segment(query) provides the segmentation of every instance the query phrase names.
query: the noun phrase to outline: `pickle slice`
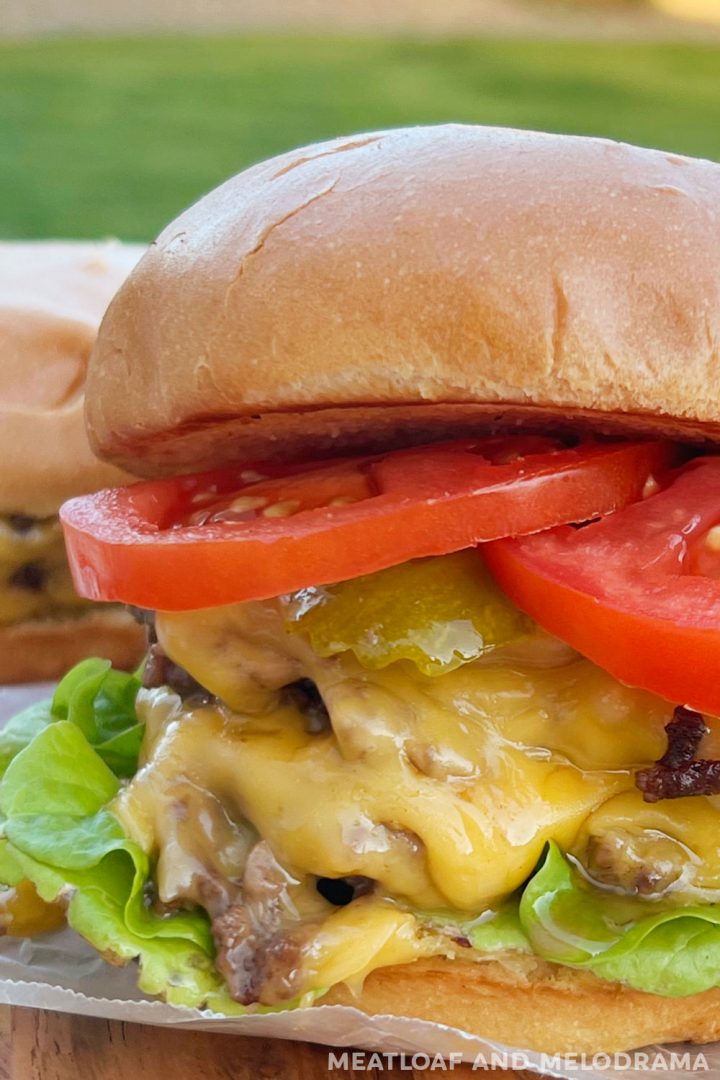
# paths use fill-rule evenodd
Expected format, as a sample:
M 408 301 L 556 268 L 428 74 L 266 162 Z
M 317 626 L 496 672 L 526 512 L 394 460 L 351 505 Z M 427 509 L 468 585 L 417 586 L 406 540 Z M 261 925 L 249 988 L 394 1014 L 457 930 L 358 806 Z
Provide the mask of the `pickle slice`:
M 534 624 L 502 593 L 475 548 L 444 556 L 419 559 L 335 585 L 306 588 L 283 599 L 288 630 L 306 635 L 317 654 L 326 657 L 350 650 L 364 666 L 376 670 L 399 660 L 410 660 L 426 675 L 440 675 L 532 633 Z

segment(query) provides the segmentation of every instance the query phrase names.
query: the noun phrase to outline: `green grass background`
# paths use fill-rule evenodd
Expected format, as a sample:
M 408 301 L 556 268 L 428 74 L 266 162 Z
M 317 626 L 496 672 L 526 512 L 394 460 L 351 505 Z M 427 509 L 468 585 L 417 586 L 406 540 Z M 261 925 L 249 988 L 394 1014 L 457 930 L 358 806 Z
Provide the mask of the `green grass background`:
M 0 235 L 15 237 L 116 235 L 127 239 L 150 239 L 173 216 L 207 189 L 255 160 L 308 141 L 384 126 L 457 120 L 603 135 L 720 159 L 720 49 L 716 47 L 649 43 L 627 44 L 489 40 L 456 42 L 254 36 L 217 39 L 191 38 L 44 41 L 0 44 Z

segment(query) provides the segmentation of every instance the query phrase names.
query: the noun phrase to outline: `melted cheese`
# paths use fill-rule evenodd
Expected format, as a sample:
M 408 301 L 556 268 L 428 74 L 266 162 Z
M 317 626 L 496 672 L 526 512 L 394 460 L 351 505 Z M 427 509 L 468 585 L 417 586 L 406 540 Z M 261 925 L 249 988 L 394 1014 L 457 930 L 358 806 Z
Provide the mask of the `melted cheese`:
M 403 660 L 380 670 L 365 670 L 350 653 L 323 659 L 299 635 L 287 634 L 280 607 L 268 602 L 157 617 L 158 636 L 166 653 L 225 703 L 192 707 L 166 689 L 141 692 L 138 706 L 147 726 L 142 769 L 117 798 L 114 809 L 127 830 L 157 862 L 157 886 L 162 900 L 203 902 L 202 882 L 210 880 L 230 902 L 241 897 L 243 867 L 254 842 L 265 840 L 287 878 L 286 917 L 313 928 L 302 955 L 301 991 L 319 989 L 343 981 L 355 986 L 373 968 L 453 951 L 452 936 L 418 917 L 421 911 L 450 911 L 458 922 L 485 912 L 527 880 L 549 839 L 572 852 L 602 884 L 625 891 L 674 891 L 680 904 L 700 895 L 715 898 L 720 882 L 720 799 L 695 798 L 649 806 L 634 787 L 634 771 L 662 755 L 671 705 L 651 695 L 624 687 L 591 663 L 537 641 L 537 654 L 510 649 L 433 678 Z M 296 702 L 278 692 L 288 683 L 302 677 L 314 680 L 328 709 L 332 726 L 324 732 L 311 732 Z M 378 883 L 376 891 L 339 910 L 317 896 L 316 879 L 363 875 Z M 715 729 L 702 752 L 720 757 L 720 736 Z
M 448 939 L 425 930 L 412 911 L 450 910 L 460 919 L 484 912 L 527 880 L 549 839 L 590 862 L 599 842 L 621 854 L 634 836 L 633 856 L 648 861 L 656 851 L 670 889 L 714 889 L 720 882 L 720 853 L 715 842 L 720 801 L 701 798 L 649 806 L 634 788 L 634 770 L 662 755 L 671 705 L 648 694 L 624 687 L 590 662 L 560 653 L 544 667 L 508 652 L 489 663 L 478 660 L 439 677 L 424 676 L 410 662 L 397 662 L 381 670 L 365 670 L 350 653 L 321 659 L 300 636 L 287 634 L 279 608 L 267 602 L 157 617 L 158 636 L 167 654 L 228 704 L 190 706 L 165 689 L 141 692 L 139 708 L 147 724 L 143 767 L 119 796 L 114 808 L 129 833 L 158 861 L 158 887 L 162 900 L 199 899 L 197 884 L 204 874 L 223 883 L 230 899 L 238 890 L 247 853 L 258 838 L 265 840 L 292 882 L 290 906 L 297 920 L 312 919 L 315 929 L 303 961 L 304 990 L 358 979 L 374 967 L 452 950 Z M 330 713 L 331 729 L 312 734 L 297 704 L 278 693 L 280 687 L 303 676 L 315 681 Z M 376 893 L 338 911 L 317 897 L 315 879 L 362 875 L 380 883 Z M 720 754 L 720 737 L 714 735 L 708 753 Z
M 352 989 L 361 988 L 363 979 L 375 968 L 406 963 L 418 959 L 451 952 L 448 941 L 441 936 L 420 933 L 416 917 L 383 900 L 361 900 L 330 914 L 316 934 L 304 962 L 304 985 L 307 990 L 318 990 L 346 982 Z
M 720 797 L 694 797 L 648 804 L 636 788 L 609 799 L 587 818 L 573 848 L 590 876 L 602 884 L 624 892 L 649 896 L 662 895 L 678 904 L 720 902 Z M 715 730 L 706 743 L 708 756 L 717 759 L 720 755 L 720 734 Z
M 60 612 L 65 613 L 85 609 L 87 602 L 78 597 L 74 590 L 65 551 L 61 526 L 57 518 L 37 520 L 25 531 L 15 530 L 10 522 L 0 517 L 0 625 L 6 625 L 32 618 L 42 617 Z M 11 584 L 10 578 L 26 564 L 36 565 L 43 577 L 42 586 L 36 589 Z
M 18 937 L 29 937 L 59 929 L 65 922 L 65 907 L 62 901 L 48 903 L 41 898 L 33 884 L 27 880 L 21 880 L 13 887 L 0 889 L 0 933 Z

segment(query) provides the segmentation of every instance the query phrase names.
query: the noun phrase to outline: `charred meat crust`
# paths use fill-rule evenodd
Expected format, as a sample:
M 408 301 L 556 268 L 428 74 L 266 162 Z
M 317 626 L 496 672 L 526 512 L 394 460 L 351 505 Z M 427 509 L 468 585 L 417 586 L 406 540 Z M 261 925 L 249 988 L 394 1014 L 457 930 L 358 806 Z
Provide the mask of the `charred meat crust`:
M 646 802 L 656 802 L 661 800 L 701 795 L 709 796 L 720 794 L 720 761 L 698 760 L 673 769 L 657 766 L 638 775 L 638 784 Z
M 695 759 L 702 740 L 709 730 L 701 714 L 685 706 L 677 706 L 674 711 L 673 719 L 665 728 L 668 738 L 667 750 L 654 766 L 639 771 L 636 776 L 636 783 L 646 802 L 654 803 L 661 800 L 699 795 L 720 795 L 720 761 Z
M 217 951 L 216 966 L 225 979 L 232 997 L 241 1004 L 270 1003 L 292 999 L 298 993 L 303 946 L 313 931 L 310 926 L 287 926 L 286 921 L 288 876 L 278 864 L 266 842 L 259 841 L 248 856 L 242 883 L 242 900 L 213 915 L 212 928 Z

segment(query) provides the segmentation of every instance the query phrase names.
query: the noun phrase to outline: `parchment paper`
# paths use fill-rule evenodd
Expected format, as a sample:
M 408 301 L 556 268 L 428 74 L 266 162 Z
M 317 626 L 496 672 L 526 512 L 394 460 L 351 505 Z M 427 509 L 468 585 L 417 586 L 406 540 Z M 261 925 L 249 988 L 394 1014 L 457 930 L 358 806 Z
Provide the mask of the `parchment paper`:
M 679 1080 L 706 1076 L 720 1079 L 720 1043 L 707 1047 L 649 1047 L 637 1054 L 558 1059 L 488 1041 L 454 1028 L 415 1019 L 385 1016 L 367 1016 L 353 1007 L 321 1005 L 291 1012 L 227 1018 L 205 1011 L 176 1007 L 147 998 L 137 990 L 135 965 L 118 969 L 105 963 L 79 936 L 66 929 L 34 939 L 0 938 L 0 1003 L 156 1025 L 174 1025 L 230 1033 L 312 1041 L 337 1048 L 348 1047 L 410 1055 L 426 1054 L 433 1060 L 440 1055 L 447 1060 L 472 1062 L 478 1070 L 503 1063 L 509 1068 L 526 1069 L 557 1077 L 585 1077 L 592 1080 L 613 1076 L 613 1080 L 633 1080 L 648 1071 Z M 22 708 L 53 693 L 51 684 L 0 688 L 0 725 Z

